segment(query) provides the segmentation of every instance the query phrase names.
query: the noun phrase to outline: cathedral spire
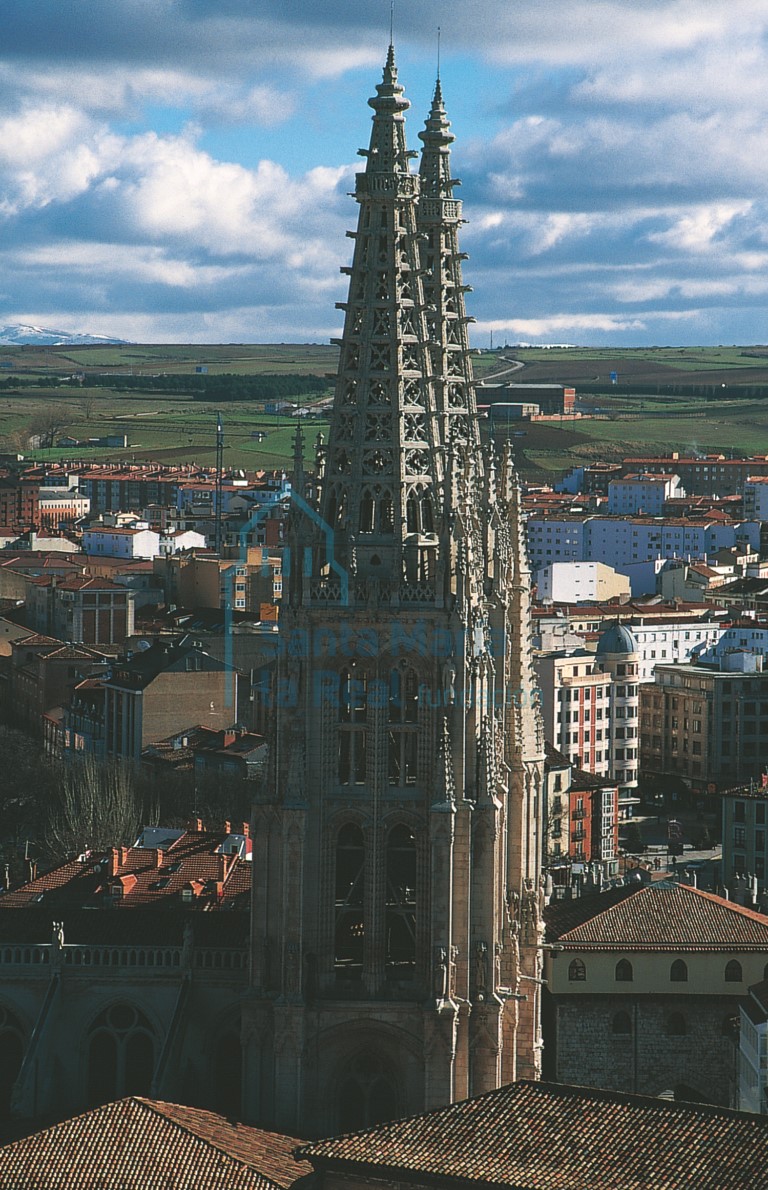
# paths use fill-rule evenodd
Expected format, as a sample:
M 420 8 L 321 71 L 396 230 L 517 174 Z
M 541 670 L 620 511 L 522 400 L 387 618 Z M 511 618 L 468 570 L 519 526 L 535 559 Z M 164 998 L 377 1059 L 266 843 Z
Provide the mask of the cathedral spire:
M 443 467 L 424 317 L 416 216 L 419 180 L 410 170 L 403 115 L 410 106 L 397 79 L 394 49 L 390 44 L 381 82 L 369 102 L 374 112 L 370 147 L 360 152 L 366 159 L 366 170 L 357 176 L 355 196 L 360 207 L 352 267 L 344 270 L 350 277 L 348 302 L 341 303 L 345 318 L 321 503 L 321 515 L 340 543 L 355 537 L 355 572 L 370 599 L 372 589 L 396 604 L 404 585 L 427 599 L 435 577 Z
M 344 318 L 328 444 L 321 454 L 319 505 L 297 500 L 288 528 L 290 596 L 282 608 L 275 680 L 270 686 L 270 776 L 256 797 L 251 995 L 243 1004 L 251 1119 L 294 1135 L 338 1133 L 359 1125 L 361 1110 L 392 1118 L 419 1107 L 432 1108 L 537 1071 L 540 967 L 534 897 L 542 795 L 542 767 L 530 663 L 530 607 L 518 491 L 509 456 L 495 470 L 479 445 L 458 239 L 461 206 L 452 196 L 449 125 L 439 84 L 424 132 L 420 175 L 411 173 L 404 129 L 407 106 L 391 46 L 373 99 L 372 132 L 355 192 L 359 210 Z M 304 473 L 302 431 L 297 429 L 295 459 L 297 489 Z M 522 972 L 530 979 L 519 1002 L 501 993 L 518 987 Z M 525 906 L 525 930 L 510 919 L 510 904 Z
M 470 321 L 466 314 L 464 296 L 469 288 L 462 283 L 461 263 L 467 256 L 459 251 L 458 228 L 462 221 L 462 205 L 453 195 L 453 189 L 461 183 L 451 176 L 450 147 L 454 141 L 444 104 L 441 81 L 438 76 L 429 117 L 419 136 L 423 143 L 420 167 L 420 193 L 418 223 L 422 238 L 423 285 L 440 435 L 443 444 L 457 443 L 479 448 L 479 433 L 467 326 Z

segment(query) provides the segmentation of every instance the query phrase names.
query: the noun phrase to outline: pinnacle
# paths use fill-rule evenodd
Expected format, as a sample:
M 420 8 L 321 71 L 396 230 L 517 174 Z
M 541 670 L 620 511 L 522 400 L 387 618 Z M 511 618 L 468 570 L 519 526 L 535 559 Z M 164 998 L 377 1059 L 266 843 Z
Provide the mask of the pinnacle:
M 404 88 L 397 82 L 397 69 L 394 54 L 394 46 L 390 44 L 383 72 L 382 82 L 376 86 L 377 96 L 368 100 L 369 105 L 374 108 L 377 112 L 387 110 L 398 111 L 405 111 L 410 105 L 409 101 L 404 98 Z

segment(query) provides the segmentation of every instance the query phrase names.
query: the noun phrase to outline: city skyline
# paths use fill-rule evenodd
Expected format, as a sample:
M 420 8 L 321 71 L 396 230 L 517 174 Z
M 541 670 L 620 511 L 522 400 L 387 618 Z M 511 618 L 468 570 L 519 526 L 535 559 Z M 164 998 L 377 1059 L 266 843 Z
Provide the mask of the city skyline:
M 354 223 L 354 205 L 347 196 L 362 165 L 349 146 L 367 144 L 370 126 L 359 96 L 378 82 L 389 38 L 390 5 L 384 0 L 318 6 L 262 0 L 169 0 L 151 7 L 142 0 L 117 0 L 107 5 L 8 2 L 0 72 L 0 319 L 146 341 L 323 341 L 339 333 L 345 284 L 337 269 L 352 256 L 343 232 Z M 441 27 L 441 74 L 446 105 L 457 139 L 453 155 L 468 223 L 463 233 L 475 347 L 507 342 L 567 342 L 622 346 L 765 341 L 768 247 L 764 91 L 768 14 L 760 0 L 736 0 L 723 12 L 702 0 L 660 0 L 629 8 L 619 1 L 506 5 L 496 0 L 396 5 L 394 35 L 400 78 L 409 99 L 407 142 L 414 151 L 429 108 L 437 67 L 437 27 Z

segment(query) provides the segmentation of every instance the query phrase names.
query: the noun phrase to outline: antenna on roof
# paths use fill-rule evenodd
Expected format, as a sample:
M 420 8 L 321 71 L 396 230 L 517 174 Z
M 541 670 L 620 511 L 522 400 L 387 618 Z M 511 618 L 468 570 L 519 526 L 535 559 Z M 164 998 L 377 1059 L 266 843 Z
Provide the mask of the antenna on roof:
M 395 4 L 395 0 L 390 0 L 390 45 L 393 45 L 394 14 Z
M 441 41 L 441 29 L 438 25 L 437 30 L 437 81 L 440 81 L 440 63 Z

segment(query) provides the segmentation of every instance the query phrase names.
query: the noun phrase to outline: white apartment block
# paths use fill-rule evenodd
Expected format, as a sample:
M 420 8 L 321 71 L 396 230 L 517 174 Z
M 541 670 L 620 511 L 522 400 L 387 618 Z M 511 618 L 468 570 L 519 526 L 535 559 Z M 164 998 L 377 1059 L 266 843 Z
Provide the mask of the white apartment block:
M 115 526 L 103 526 L 84 530 L 82 539 L 83 549 L 88 555 L 111 557 L 126 559 L 151 559 L 159 553 L 160 534 L 148 528 L 126 528 Z
M 626 622 L 637 643 L 638 667 L 638 681 L 642 683 L 654 681 L 654 672 L 656 664 L 676 661 L 684 662 L 691 660 L 694 654 L 716 645 L 724 633 L 723 626 L 712 620 L 693 622 L 689 620 L 677 623 L 661 622 Z
M 608 482 L 608 511 L 610 515 L 631 516 L 643 514 L 650 516 L 660 516 L 667 500 L 685 495 L 679 476 L 672 474 L 640 474 L 634 473 Z
M 527 533 L 530 562 L 534 572 L 556 561 L 593 561 L 602 562 L 619 570 L 626 566 L 658 558 L 692 558 L 703 559 L 721 549 L 730 549 L 744 542 L 759 552 L 760 540 L 760 521 L 725 522 L 715 521 L 696 523 L 679 518 L 659 519 L 635 517 L 625 518 L 564 516 L 549 518 L 536 514 L 528 518 Z
M 744 511 L 745 515 L 760 521 L 768 521 L 768 477 L 752 476 L 744 484 Z
M 538 599 L 564 603 L 597 602 L 616 598 L 629 597 L 630 591 L 629 578 L 618 574 L 612 567 L 600 562 L 563 562 L 557 561 L 541 568 L 537 574 Z

